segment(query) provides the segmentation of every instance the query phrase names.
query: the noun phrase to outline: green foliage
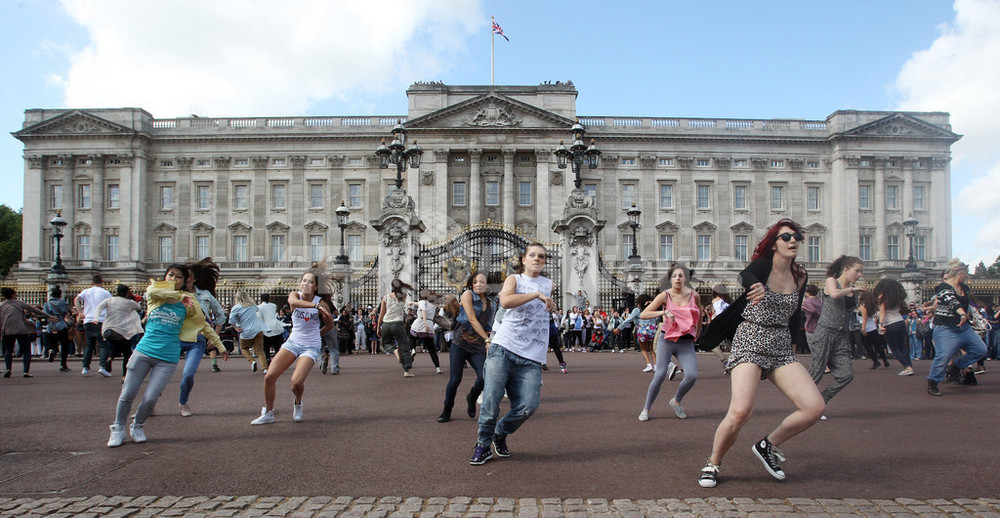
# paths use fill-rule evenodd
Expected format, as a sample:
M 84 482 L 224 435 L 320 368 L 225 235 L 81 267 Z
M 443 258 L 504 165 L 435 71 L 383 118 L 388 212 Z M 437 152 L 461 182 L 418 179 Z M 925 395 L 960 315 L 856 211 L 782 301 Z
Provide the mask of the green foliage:
M 9 273 L 10 269 L 19 261 L 21 256 L 22 234 L 22 215 L 20 211 L 16 211 L 5 205 L 0 205 L 0 275 L 5 276 Z
M 1000 278 L 1000 256 L 998 256 L 992 265 L 986 268 L 986 273 L 988 277 L 995 278 Z

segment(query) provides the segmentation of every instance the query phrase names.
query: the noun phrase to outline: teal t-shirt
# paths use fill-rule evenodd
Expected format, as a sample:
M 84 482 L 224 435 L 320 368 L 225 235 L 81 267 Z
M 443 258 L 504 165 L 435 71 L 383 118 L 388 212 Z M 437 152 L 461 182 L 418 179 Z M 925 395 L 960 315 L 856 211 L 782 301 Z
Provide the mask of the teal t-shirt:
M 178 363 L 180 358 L 180 333 L 182 325 L 186 317 L 187 310 L 182 302 L 162 304 L 151 312 L 147 321 L 144 335 L 136 347 L 136 351 L 153 358 L 172 363 Z

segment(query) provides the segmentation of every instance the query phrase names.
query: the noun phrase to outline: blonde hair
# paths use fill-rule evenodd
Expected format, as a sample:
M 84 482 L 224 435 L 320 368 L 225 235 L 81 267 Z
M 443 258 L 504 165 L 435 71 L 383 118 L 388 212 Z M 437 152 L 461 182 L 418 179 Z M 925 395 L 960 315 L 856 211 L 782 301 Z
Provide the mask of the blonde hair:
M 255 305 L 254 300 L 243 290 L 238 290 L 235 295 L 235 302 L 239 305 L 243 307 L 251 307 Z

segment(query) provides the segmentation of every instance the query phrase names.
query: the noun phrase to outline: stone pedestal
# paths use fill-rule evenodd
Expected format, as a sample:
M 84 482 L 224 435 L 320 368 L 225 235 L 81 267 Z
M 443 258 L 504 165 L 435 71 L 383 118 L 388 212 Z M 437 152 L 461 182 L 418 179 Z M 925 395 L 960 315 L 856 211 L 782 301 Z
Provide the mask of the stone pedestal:
M 598 298 L 598 251 L 597 240 L 598 236 L 606 221 L 601 220 L 593 199 L 581 189 L 574 189 L 570 194 L 561 218 L 553 223 L 552 230 L 559 234 L 561 242 L 565 244 L 562 285 L 564 292 L 575 293 L 580 290 Z M 592 303 L 599 303 L 595 297 Z
M 378 260 L 379 272 L 379 294 L 388 293 L 391 281 L 395 278 L 412 285 L 416 277 L 415 260 L 418 249 L 418 236 L 425 231 L 426 227 L 416 214 L 414 200 L 401 189 L 391 190 L 383 200 L 379 218 L 371 221 L 371 225 L 379 234 L 379 256 Z
M 907 293 L 907 300 L 912 302 L 914 301 L 919 303 L 926 302 L 921 299 L 920 286 L 925 279 L 924 274 L 917 270 L 910 270 L 904 272 L 901 276 L 900 281 Z
M 341 264 L 333 263 L 330 274 L 334 285 L 334 291 L 332 295 L 332 301 L 336 307 L 341 308 L 345 302 L 349 302 L 349 294 L 351 290 L 351 268 L 349 264 Z

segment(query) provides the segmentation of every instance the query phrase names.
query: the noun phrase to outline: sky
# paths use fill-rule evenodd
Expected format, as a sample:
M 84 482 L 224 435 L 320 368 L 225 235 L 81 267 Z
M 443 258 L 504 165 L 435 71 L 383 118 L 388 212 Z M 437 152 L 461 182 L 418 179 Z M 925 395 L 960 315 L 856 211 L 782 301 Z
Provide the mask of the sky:
M 576 109 L 581 116 L 629 116 L 822 119 L 839 109 L 949 111 L 953 130 L 964 137 L 952 147 L 953 253 L 967 262 L 992 264 L 1000 254 L 1000 217 L 995 190 L 1000 177 L 1000 0 L 840 0 L 833 2 L 715 0 L 710 2 L 659 1 L 415 0 L 388 3 L 348 0 L 169 0 L 0 0 L 0 62 L 3 72 L 0 89 L 0 169 L 0 202 L 19 210 L 23 204 L 23 145 L 8 134 L 21 128 L 25 109 L 140 107 L 157 118 L 308 115 L 401 115 L 407 112 L 406 88 L 416 81 L 442 81 L 447 84 L 490 84 L 490 17 L 494 15 L 510 41 L 495 37 L 495 84 L 536 85 L 545 81 L 572 81 L 579 92 Z

